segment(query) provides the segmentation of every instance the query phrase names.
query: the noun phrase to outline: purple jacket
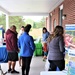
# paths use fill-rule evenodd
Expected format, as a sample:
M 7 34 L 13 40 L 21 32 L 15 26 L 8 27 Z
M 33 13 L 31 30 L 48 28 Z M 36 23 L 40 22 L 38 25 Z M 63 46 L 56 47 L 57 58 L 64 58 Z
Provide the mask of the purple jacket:
M 8 29 L 6 33 L 6 47 L 9 52 L 18 51 L 17 40 L 17 33 L 15 33 L 9 29 Z

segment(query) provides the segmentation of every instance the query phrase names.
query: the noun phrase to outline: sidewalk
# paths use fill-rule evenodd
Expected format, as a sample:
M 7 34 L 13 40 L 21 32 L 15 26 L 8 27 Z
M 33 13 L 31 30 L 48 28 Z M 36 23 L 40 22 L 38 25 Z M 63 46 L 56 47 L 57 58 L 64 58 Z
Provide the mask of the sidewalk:
M 40 72 L 45 70 L 44 69 L 45 62 L 42 61 L 42 57 L 33 57 L 30 70 L 30 74 L 28 75 L 40 75 Z M 20 73 L 20 74 L 14 74 L 8 73 L 5 75 L 21 75 L 21 67 L 20 69 L 19 64 L 17 61 L 16 67 L 16 71 L 17 69 Z M 6 72 L 8 68 L 8 64 L 6 63 L 1 63 L 1 66 L 3 70 L 3 72 Z M 0 73 L 0 75 L 1 75 L 1 74 Z

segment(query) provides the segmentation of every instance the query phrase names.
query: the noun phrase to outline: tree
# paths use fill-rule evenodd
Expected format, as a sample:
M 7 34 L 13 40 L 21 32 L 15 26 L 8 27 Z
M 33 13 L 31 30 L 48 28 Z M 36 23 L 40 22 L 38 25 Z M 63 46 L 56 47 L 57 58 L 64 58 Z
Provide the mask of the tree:
M 33 28 L 34 21 L 31 19 L 26 19 L 25 22 L 27 24 L 31 24 Z
M 36 22 L 34 22 L 33 27 L 34 28 L 43 28 L 45 25 L 46 18 L 44 17 L 40 20 L 42 21 Z
M 25 23 L 22 16 L 9 16 L 9 26 L 13 25 L 13 24 L 17 27 L 17 31 L 20 31 L 18 30 L 22 27 L 20 26 L 25 26 Z M 0 15 L 0 25 L 3 25 L 4 29 L 6 29 L 6 16 L 7 15 L 4 14 Z
M 0 15 L 0 25 L 3 25 L 4 29 L 6 29 L 6 19 L 4 14 Z
M 13 24 L 17 27 L 17 31 L 19 31 L 19 30 L 23 24 L 24 26 L 29 23 L 30 24 L 31 24 L 33 28 L 41 28 L 45 26 L 45 24 L 46 18 L 44 17 L 38 22 L 36 22 L 31 19 L 27 19 L 23 20 L 25 19 L 21 16 L 9 16 L 9 26 L 13 25 Z M 3 13 L 1 16 L 0 14 L 0 25 L 3 25 L 5 30 L 6 28 L 6 17 Z
M 36 28 L 36 23 L 34 21 L 33 26 L 33 28 Z
M 41 28 L 45 26 L 46 20 L 46 19 L 47 18 L 43 17 L 40 22 L 40 26 Z
M 20 31 L 18 30 L 22 27 L 20 26 L 25 26 L 25 23 L 22 16 L 9 16 L 9 26 L 13 25 L 13 24 L 17 27 L 17 31 Z

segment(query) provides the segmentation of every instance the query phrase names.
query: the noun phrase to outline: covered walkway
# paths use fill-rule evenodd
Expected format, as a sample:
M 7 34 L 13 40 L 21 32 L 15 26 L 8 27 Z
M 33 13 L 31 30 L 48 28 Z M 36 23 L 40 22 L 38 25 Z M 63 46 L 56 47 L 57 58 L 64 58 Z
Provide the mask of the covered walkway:
M 7 26 L 6 30 L 9 26 L 9 16 L 17 16 L 32 15 L 38 15 L 36 16 L 40 15 L 44 16 L 44 15 L 48 16 L 46 20 L 46 26 L 49 32 L 50 31 L 52 32 L 55 26 L 60 25 L 64 27 L 68 26 L 66 25 L 70 26 L 71 29 L 72 25 L 75 26 L 75 0 L 0 0 L 0 11 L 4 12 L 6 15 L 6 26 Z M 40 72 L 44 70 L 44 68 L 45 62 L 42 61 L 42 57 L 33 57 L 33 60 L 31 66 L 30 75 L 40 75 Z M 7 69 L 7 64 L 5 63 L 6 64 L 2 64 L 2 68 L 5 72 Z M 21 75 L 21 69 L 17 63 L 17 67 L 16 67 L 18 71 L 19 69 L 20 73 L 19 75 Z M 71 67 L 72 70 L 70 72 L 72 71 L 73 74 L 70 75 L 75 75 L 74 71 L 75 72 L 74 68 Z M 75 37 L 75 34 L 72 35 L 71 33 L 71 35 Z M 73 63 L 74 63 L 73 65 L 75 64 L 75 60 Z M 70 31 L 75 31 L 75 29 L 73 30 Z M 12 74 L 8 74 L 6 75 L 10 75 Z M 48 73 L 44 74 L 47 75 L 47 74 Z M 75 40 L 74 43 L 75 45 Z M 67 63 L 68 65 L 68 60 Z M 73 53 L 75 53 L 74 51 Z M 74 49 L 75 51 L 75 48 Z
M 45 70 L 44 69 L 45 62 L 42 61 L 42 57 L 33 57 L 30 70 L 30 74 L 28 75 L 40 75 L 40 72 Z M 8 64 L 6 63 L 1 63 L 1 66 L 4 72 L 6 72 L 8 68 Z M 20 74 L 13 74 L 15 75 L 21 75 L 21 68 L 20 66 L 19 68 L 19 63 L 17 61 L 16 67 L 16 71 L 17 69 L 20 73 Z M 14 75 L 10 73 L 9 73 L 5 74 L 8 75 Z
M 42 1 L 38 0 L 0 0 L 0 11 L 2 11 L 6 16 L 6 31 L 9 27 L 9 16 L 45 16 L 50 17 L 50 12 L 54 10 L 57 6 L 61 4 L 64 0 L 40 0 Z M 48 22 L 49 24 L 49 21 Z

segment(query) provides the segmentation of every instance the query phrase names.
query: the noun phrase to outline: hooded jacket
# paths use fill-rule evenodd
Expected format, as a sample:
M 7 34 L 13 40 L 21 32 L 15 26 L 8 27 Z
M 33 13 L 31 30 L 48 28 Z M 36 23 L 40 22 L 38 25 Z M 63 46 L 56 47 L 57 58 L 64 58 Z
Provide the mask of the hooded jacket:
M 18 51 L 17 40 L 17 33 L 14 32 L 9 29 L 8 29 L 6 33 L 6 47 L 9 53 L 10 52 L 15 52 L 13 51 L 17 52 Z

